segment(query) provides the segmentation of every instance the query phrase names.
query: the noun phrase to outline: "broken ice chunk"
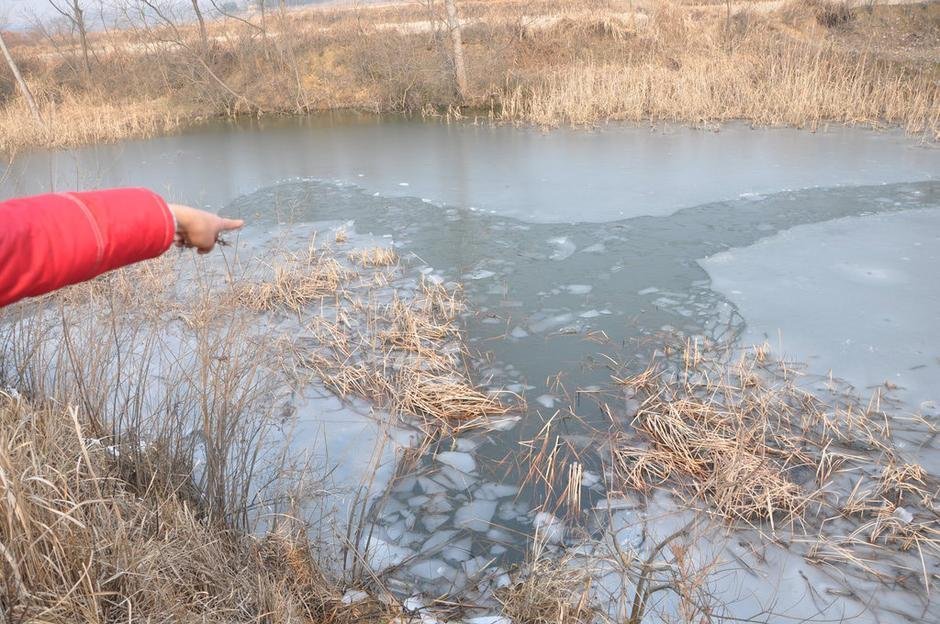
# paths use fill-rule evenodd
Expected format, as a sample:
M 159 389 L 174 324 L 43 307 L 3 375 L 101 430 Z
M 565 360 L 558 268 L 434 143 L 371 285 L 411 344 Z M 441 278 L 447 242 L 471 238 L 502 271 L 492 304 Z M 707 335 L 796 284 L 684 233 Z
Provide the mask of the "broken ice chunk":
M 464 452 L 450 451 L 447 451 L 436 454 L 436 459 L 440 462 L 452 467 L 465 473 L 473 473 L 476 469 L 476 463 L 473 457 L 469 454 Z
M 475 500 L 469 502 L 459 509 L 457 511 L 454 518 L 454 526 L 468 529 L 479 532 L 486 532 L 490 527 L 490 523 L 495 513 L 497 505 L 496 501 L 480 500 Z

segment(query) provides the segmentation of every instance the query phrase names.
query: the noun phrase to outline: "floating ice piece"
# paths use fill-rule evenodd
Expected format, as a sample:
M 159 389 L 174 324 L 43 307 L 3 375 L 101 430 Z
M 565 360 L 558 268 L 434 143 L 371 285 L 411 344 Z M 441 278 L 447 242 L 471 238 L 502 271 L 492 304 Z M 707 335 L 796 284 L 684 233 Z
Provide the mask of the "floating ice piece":
M 366 551 L 365 557 L 370 567 L 376 572 L 381 572 L 393 566 L 399 565 L 413 554 L 410 550 L 400 547 L 377 538 L 373 537 L 369 542 Z
M 429 581 L 435 581 L 441 578 L 445 578 L 451 582 L 456 576 L 456 571 L 442 560 L 438 559 L 428 559 L 415 564 L 409 567 L 409 571 L 416 576 Z
M 366 600 L 369 596 L 366 592 L 359 590 L 348 590 L 343 596 L 341 600 L 343 604 L 349 605 L 360 602 Z
M 479 442 L 465 438 L 460 438 L 455 441 L 455 446 L 458 451 L 463 452 L 470 452 L 474 450 L 479 446 Z
M 591 487 L 596 484 L 600 482 L 600 476 L 590 471 L 586 470 L 582 472 L 581 482 L 584 487 Z
M 521 327 L 517 326 L 510 332 L 510 336 L 514 338 L 519 339 L 529 336 L 529 333 Z
M 463 562 L 463 570 L 468 577 L 475 577 L 479 572 L 487 567 L 491 560 L 483 555 L 471 558 Z
M 477 280 L 486 279 L 494 276 L 496 272 L 480 269 L 478 269 L 462 275 L 462 278 L 468 280 Z
M 398 542 L 404 534 L 405 530 L 405 521 L 399 521 L 387 527 L 385 531 L 387 536 L 390 540 L 394 542 Z
M 539 320 L 529 323 L 529 329 L 533 332 L 540 333 L 565 324 L 573 320 L 573 315 L 569 313 L 563 314 Z
M 493 586 L 496 588 L 502 588 L 507 587 L 511 584 L 511 580 L 509 574 L 505 572 L 502 572 L 494 577 L 493 582 Z
M 429 501 L 431 499 L 426 495 L 418 495 L 412 497 L 408 499 L 408 504 L 410 508 L 420 507 Z
M 596 253 L 601 254 L 605 253 L 607 249 L 605 243 L 595 243 L 581 250 L 584 253 Z
M 473 500 L 458 509 L 454 517 L 454 526 L 468 529 L 479 532 L 487 532 L 490 527 L 490 523 L 495 513 L 497 505 L 496 501 L 482 500 Z
M 515 486 L 493 483 L 485 483 L 473 494 L 478 498 L 488 500 L 495 500 L 512 496 L 516 494 L 518 490 Z
M 439 483 L 427 477 L 418 477 L 418 483 L 421 491 L 428 495 L 433 495 L 442 493 L 447 491 L 447 489 Z
M 555 403 L 555 398 L 551 395 L 547 394 L 543 394 L 536 398 L 536 401 L 545 408 L 550 409 L 554 407 Z
M 523 506 L 513 501 L 506 501 L 500 504 L 497 516 L 499 519 L 507 522 L 516 520 L 521 516 L 525 515 L 526 511 Z
M 535 518 L 534 525 L 537 531 L 546 539 L 548 543 L 555 544 L 561 543 L 565 534 L 565 523 L 548 512 L 539 512 Z
M 643 296 L 651 294 L 658 293 L 659 289 L 655 287 L 648 287 L 637 292 L 637 294 Z
M 591 318 L 595 318 L 601 315 L 600 311 L 594 310 L 590 310 L 579 314 L 580 318 L 590 319 Z
M 490 554 L 494 556 L 498 556 L 503 554 L 507 552 L 507 548 L 500 544 L 494 544 L 490 549 Z
M 412 493 L 417 480 L 415 477 L 410 476 L 399 480 L 394 485 L 391 492 L 398 493 Z
M 462 563 L 471 557 L 472 543 L 472 538 L 468 537 L 456 541 L 442 549 L 441 554 L 444 559 L 452 563 Z
M 585 295 L 591 292 L 593 288 L 591 285 L 583 284 L 572 284 L 564 286 L 565 290 L 571 294 L 576 295 Z
M 644 530 L 641 522 L 637 521 L 634 514 L 625 514 L 621 513 L 616 516 L 618 523 L 625 524 L 624 528 L 617 531 L 616 536 L 617 541 L 623 548 L 635 550 L 639 549 L 643 542 L 644 538 Z M 620 518 L 628 516 L 633 519 L 626 521 Z
M 437 461 L 454 468 L 465 473 L 473 473 L 476 469 L 476 463 L 474 459 L 469 453 L 454 451 L 444 451 L 436 455 Z
M 913 514 L 903 507 L 899 507 L 894 510 L 893 515 L 904 524 L 910 524 L 913 520 Z
M 447 522 L 450 516 L 445 515 L 426 515 L 422 517 L 422 522 L 427 529 L 429 531 L 433 533 L 441 526 Z
M 458 532 L 457 530 L 447 530 L 434 533 L 425 541 L 421 548 L 421 553 L 432 553 L 446 545 Z
M 473 477 L 469 476 L 465 473 L 451 466 L 443 466 L 441 469 L 441 475 L 446 477 L 453 485 L 452 489 L 463 490 L 468 489 L 474 485 L 477 480 Z
M 453 504 L 443 495 L 435 495 L 428 503 L 424 505 L 423 510 L 429 513 L 436 514 L 440 514 L 449 512 L 453 510 Z
M 521 416 L 509 416 L 505 417 L 492 419 L 487 423 L 487 427 L 491 430 L 496 431 L 506 431 L 514 428 L 521 419 Z
M 550 256 L 550 259 L 558 261 L 568 259 L 577 249 L 576 245 L 567 237 L 556 237 L 548 240 L 547 242 L 556 248 Z
M 410 186 L 410 183 L 406 182 L 400 182 L 398 185 L 401 187 L 406 187 Z

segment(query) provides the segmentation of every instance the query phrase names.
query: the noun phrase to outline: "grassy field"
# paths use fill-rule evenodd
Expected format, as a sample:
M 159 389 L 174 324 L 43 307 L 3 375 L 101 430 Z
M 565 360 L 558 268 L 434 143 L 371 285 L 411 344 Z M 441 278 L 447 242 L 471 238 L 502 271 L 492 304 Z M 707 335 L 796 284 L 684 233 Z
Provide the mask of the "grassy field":
M 11 38 L 10 45 L 42 110 L 43 125 L 33 120 L 8 71 L 0 75 L 0 149 L 8 153 L 27 146 L 66 146 L 167 132 L 198 120 L 219 116 L 297 114 L 342 108 L 450 117 L 483 116 L 496 121 L 542 124 L 590 124 L 611 120 L 702 124 L 740 118 L 759 124 L 815 128 L 828 122 L 882 126 L 890 123 L 935 140 L 940 130 L 940 3 L 898 5 L 834 3 L 824 0 L 763 1 L 731 3 L 680 3 L 622 0 L 553 2 L 505 0 L 459 2 L 469 86 L 463 97 L 457 96 L 450 43 L 442 2 L 410 2 L 379 6 L 269 10 L 261 14 L 208 15 L 205 40 L 196 26 L 168 13 L 126 11 L 121 28 L 89 32 L 89 66 L 85 67 L 76 37 L 52 26 Z

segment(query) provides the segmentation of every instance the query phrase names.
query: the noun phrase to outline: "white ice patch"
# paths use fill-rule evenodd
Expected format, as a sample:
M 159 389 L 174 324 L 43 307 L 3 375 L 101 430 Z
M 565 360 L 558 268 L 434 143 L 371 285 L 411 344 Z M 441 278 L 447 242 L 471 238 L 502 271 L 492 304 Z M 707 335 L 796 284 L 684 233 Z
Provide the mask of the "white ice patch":
M 469 502 L 459 509 L 457 511 L 454 517 L 454 526 L 469 529 L 478 532 L 487 532 L 490 527 L 490 523 L 495 513 L 497 505 L 496 501 L 484 500 L 480 499 Z
M 528 326 L 531 331 L 535 333 L 541 333 L 546 331 L 563 325 L 573 320 L 573 315 L 569 313 L 541 319 L 530 322 Z
M 482 269 L 478 269 L 464 274 L 463 273 L 462 278 L 466 280 L 480 280 L 489 278 L 495 276 L 495 272 L 487 270 Z
M 560 261 L 569 258 L 577 249 L 576 245 L 567 237 L 555 237 L 548 240 L 547 242 L 554 247 L 554 251 L 550 255 L 550 260 Z
M 440 559 L 425 560 L 410 566 L 409 571 L 416 576 L 428 581 L 435 581 L 441 578 L 445 578 L 449 581 L 453 581 L 456 576 L 456 571 L 450 566 Z
M 555 398 L 551 395 L 547 394 L 543 394 L 536 398 L 536 402 L 548 409 L 552 409 L 555 404 Z
M 372 570 L 378 573 L 383 571 L 389 568 L 400 564 L 413 555 L 412 551 L 373 537 L 369 542 L 365 552 L 365 558 Z
M 563 541 L 566 529 L 564 522 L 552 515 L 546 512 L 539 512 L 536 516 L 534 523 L 535 527 L 541 536 L 552 544 L 558 544 Z
M 809 363 L 810 371 L 819 374 L 831 373 L 853 384 L 864 396 L 877 387 L 899 386 L 894 395 L 925 408 L 940 398 L 940 280 L 936 275 L 940 260 L 940 210 L 930 209 L 847 218 L 796 227 L 744 248 L 723 252 L 699 261 L 712 278 L 713 288 L 732 301 L 747 322 L 746 345 L 767 342 L 775 349 L 782 347 L 783 355 Z
M 464 452 L 450 451 L 447 451 L 436 454 L 437 461 L 454 468 L 464 473 L 473 473 L 476 469 L 476 463 L 473 457 L 469 454 Z
M 564 286 L 564 289 L 569 293 L 575 295 L 585 295 L 591 292 L 593 287 L 591 285 L 583 284 L 572 284 Z

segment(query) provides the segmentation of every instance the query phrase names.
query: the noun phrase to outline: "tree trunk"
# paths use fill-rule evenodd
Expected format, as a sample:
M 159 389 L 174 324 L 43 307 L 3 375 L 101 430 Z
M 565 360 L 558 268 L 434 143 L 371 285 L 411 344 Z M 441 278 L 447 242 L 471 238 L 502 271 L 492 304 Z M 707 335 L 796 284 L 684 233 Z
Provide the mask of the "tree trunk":
M 84 15 L 78 0 L 73 0 L 72 5 L 75 25 L 78 29 L 79 33 L 84 65 L 86 76 L 90 75 L 91 71 L 87 36 L 87 32 L 85 24 Z
M 208 50 L 208 39 L 204 16 L 198 4 L 198 0 L 192 0 L 192 3 L 195 14 L 198 21 L 203 49 Z
M 0 32 L 0 48 L 10 68 L 19 87 L 23 94 L 29 108 L 37 123 L 43 126 L 43 121 L 38 107 L 26 83 L 4 41 Z
M 448 27 L 450 31 L 453 47 L 454 74 L 457 86 L 458 94 L 461 100 L 465 99 L 467 95 L 467 80 L 464 59 L 462 37 L 456 4 L 456 0 L 444 0 L 447 16 Z

